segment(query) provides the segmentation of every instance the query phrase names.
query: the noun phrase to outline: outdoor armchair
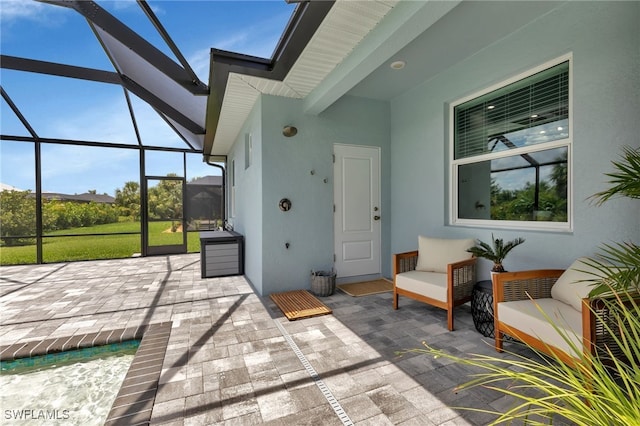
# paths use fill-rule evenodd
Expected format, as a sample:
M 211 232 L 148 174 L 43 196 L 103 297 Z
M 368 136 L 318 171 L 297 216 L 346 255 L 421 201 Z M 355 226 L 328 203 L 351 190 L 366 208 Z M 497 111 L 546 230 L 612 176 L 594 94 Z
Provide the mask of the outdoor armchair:
M 474 239 L 439 239 L 419 236 L 419 250 L 394 254 L 393 259 L 394 292 L 393 297 L 393 310 L 398 309 L 399 296 L 407 297 L 443 309 L 447 311 L 447 327 L 451 332 L 454 328 L 454 308 L 471 300 L 473 287 L 476 282 L 476 259 L 466 250 L 474 245 Z
M 588 273 L 589 268 L 579 259 L 566 270 L 536 270 L 502 273 L 493 275 L 495 337 L 495 347 L 498 352 L 502 352 L 504 335 L 512 336 L 540 352 L 556 356 L 565 363 L 573 365 L 580 361 L 582 354 L 597 354 L 606 358 L 614 357 L 621 358 L 621 352 L 616 343 L 612 333 L 620 328 L 615 319 L 609 312 L 605 300 L 612 295 L 595 298 L 587 298 L 592 287 L 593 276 Z

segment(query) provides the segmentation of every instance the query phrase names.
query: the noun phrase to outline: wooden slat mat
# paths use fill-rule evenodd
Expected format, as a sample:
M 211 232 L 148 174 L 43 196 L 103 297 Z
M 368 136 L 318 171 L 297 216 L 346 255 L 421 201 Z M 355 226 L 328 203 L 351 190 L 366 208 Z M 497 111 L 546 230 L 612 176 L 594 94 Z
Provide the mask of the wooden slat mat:
M 379 280 L 339 285 L 337 288 L 350 295 L 356 297 L 393 291 L 393 282 L 385 279 L 377 279 Z
M 332 310 L 306 290 L 297 290 L 280 293 L 274 293 L 269 296 L 289 320 L 293 320 L 321 315 L 331 314 Z

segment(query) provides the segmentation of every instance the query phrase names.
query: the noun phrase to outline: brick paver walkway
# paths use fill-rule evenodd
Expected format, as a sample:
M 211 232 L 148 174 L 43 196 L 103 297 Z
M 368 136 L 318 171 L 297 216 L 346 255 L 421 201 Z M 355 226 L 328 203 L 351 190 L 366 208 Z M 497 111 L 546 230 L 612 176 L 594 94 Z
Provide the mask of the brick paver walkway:
M 354 298 L 340 292 L 321 300 L 333 309 L 334 314 L 289 322 L 268 297 L 258 297 L 244 276 L 201 279 L 199 254 L 173 256 L 9 267 L 0 268 L 1 346 L 117 330 L 133 330 L 143 325 L 171 322 L 171 329 L 154 400 L 149 404 L 151 424 L 178 425 L 234 424 L 315 425 L 367 424 L 448 425 L 487 424 L 492 416 L 449 407 L 465 406 L 500 410 L 511 402 L 499 393 L 484 389 L 474 389 L 456 392 L 454 387 L 468 380 L 471 370 L 445 359 L 412 353 L 399 357 L 397 351 L 419 347 L 422 341 L 456 354 L 476 353 L 495 354 L 491 339 L 485 338 L 474 329 L 469 306 L 463 306 L 456 311 L 456 332 L 447 332 L 445 311 L 402 298 L 399 310 L 393 311 L 390 293 Z

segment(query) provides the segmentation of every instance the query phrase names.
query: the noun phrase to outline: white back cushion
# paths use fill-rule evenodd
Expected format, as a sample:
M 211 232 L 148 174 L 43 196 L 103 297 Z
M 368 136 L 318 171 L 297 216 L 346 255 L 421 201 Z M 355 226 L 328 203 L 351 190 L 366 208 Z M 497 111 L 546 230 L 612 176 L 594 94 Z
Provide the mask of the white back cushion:
M 419 252 L 416 270 L 446 273 L 448 264 L 468 259 L 472 257 L 472 253 L 465 251 L 475 245 L 475 239 L 444 239 L 419 236 L 418 247 Z
M 552 298 L 565 303 L 571 306 L 578 311 L 582 311 L 582 299 L 587 297 L 597 279 L 598 270 L 584 263 L 587 258 L 579 258 L 561 275 L 551 289 L 551 294 Z

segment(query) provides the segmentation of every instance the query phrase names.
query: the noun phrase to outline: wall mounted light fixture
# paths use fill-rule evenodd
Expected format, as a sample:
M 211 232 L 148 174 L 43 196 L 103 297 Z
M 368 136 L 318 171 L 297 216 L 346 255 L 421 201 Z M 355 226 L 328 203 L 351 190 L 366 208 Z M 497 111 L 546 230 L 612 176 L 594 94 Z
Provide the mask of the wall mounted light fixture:
M 298 130 L 297 129 L 296 127 L 289 125 L 285 126 L 284 125 L 283 131 L 284 132 L 282 132 L 285 137 L 291 137 L 296 135 Z

